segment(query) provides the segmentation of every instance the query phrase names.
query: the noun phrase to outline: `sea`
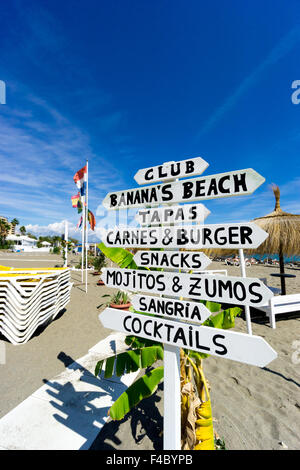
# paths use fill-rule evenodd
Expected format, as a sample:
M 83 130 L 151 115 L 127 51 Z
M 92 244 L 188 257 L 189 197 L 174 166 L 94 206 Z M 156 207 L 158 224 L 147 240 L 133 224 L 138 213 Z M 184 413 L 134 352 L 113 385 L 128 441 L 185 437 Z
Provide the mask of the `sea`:
M 258 255 L 260 254 L 255 254 L 250 256 L 257 259 L 258 260 L 263 261 L 268 258 L 274 260 L 278 260 L 279 262 L 279 257 L 278 255 L 270 254 Z M 299 262 L 300 262 L 300 256 L 295 256 L 297 255 L 289 257 L 284 257 L 284 263 Z M 248 256 L 245 252 L 245 257 L 250 257 L 249 254 Z

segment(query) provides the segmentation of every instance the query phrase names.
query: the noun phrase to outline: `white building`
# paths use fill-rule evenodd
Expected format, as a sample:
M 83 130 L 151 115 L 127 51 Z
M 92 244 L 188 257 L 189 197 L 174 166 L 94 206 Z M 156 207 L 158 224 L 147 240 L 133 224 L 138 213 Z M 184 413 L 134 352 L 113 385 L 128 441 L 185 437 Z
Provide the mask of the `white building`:
M 42 244 L 45 245 L 41 248 L 38 248 L 37 245 L 38 240 L 26 236 L 8 235 L 6 238 L 6 240 L 15 242 L 14 243 L 11 249 L 15 252 L 49 252 L 51 244 L 47 242 L 43 242 Z

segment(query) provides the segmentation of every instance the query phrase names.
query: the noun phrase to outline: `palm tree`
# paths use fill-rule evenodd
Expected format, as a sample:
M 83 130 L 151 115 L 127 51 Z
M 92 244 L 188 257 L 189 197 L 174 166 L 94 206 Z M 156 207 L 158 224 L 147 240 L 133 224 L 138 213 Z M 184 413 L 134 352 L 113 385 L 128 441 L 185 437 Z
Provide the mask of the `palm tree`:
M 0 219 L 0 241 L 2 246 L 3 246 L 7 235 L 10 229 L 10 224 L 6 221 L 2 219 Z
M 25 235 L 26 231 L 26 228 L 23 226 L 22 225 L 19 229 L 19 230 L 21 234 L 21 235 Z
M 10 232 L 14 234 L 15 232 L 15 228 L 18 224 L 19 226 L 19 220 L 15 218 L 11 221 L 10 225 L 11 224 L 12 231 Z
M 15 226 L 18 225 L 19 225 L 19 220 L 15 218 L 11 221 L 11 225 Z
M 59 246 L 61 245 L 61 241 L 62 241 L 61 237 L 56 235 L 57 236 L 53 236 L 53 240 L 54 246 Z

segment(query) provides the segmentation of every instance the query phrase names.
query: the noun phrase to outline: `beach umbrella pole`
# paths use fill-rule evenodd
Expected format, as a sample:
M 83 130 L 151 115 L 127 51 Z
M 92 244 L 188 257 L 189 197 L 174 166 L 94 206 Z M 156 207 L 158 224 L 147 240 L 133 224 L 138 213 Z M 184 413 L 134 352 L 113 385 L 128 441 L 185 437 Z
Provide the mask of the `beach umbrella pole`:
M 282 247 L 282 243 L 281 241 L 280 246 L 279 258 L 280 272 L 282 274 L 284 274 L 284 260 Z M 286 291 L 285 280 L 284 276 L 281 276 L 281 293 L 282 295 L 286 295 Z

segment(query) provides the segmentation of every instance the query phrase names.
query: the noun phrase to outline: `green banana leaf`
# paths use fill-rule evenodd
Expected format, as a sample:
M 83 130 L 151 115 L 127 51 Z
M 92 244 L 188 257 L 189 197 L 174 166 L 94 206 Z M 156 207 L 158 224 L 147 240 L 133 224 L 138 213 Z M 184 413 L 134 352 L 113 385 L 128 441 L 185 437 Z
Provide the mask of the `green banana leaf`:
M 97 245 L 99 249 L 103 252 L 105 256 L 115 263 L 121 268 L 135 269 L 139 268 L 133 260 L 134 255 L 130 252 L 129 251 L 122 248 L 111 247 L 107 247 L 103 242 Z
M 137 348 L 141 348 L 147 346 L 161 345 L 161 343 L 155 342 L 155 341 L 144 338 L 132 336 L 126 336 L 125 340 L 125 344 L 126 344 L 132 348 L 134 349 Z
M 215 315 L 211 315 L 203 324 L 203 325 L 222 329 L 228 329 L 234 327 L 235 323 L 235 317 L 239 315 L 241 313 L 242 309 L 238 307 L 231 307 Z
M 112 356 L 106 359 L 106 362 L 103 360 L 98 362 L 95 369 L 95 375 L 98 376 L 103 369 L 104 363 L 105 362 L 105 367 L 104 378 L 108 378 L 112 377 L 115 368 L 117 376 L 121 376 L 124 374 L 137 371 L 138 369 L 142 369 L 151 366 L 158 360 L 163 360 L 163 349 L 161 345 L 156 345 L 154 346 L 150 346 L 124 352 L 117 355 Z
M 119 420 L 123 419 L 126 414 L 141 401 L 145 398 L 149 397 L 156 391 L 159 384 L 163 377 L 163 367 L 159 367 L 154 369 L 147 373 L 131 385 L 115 402 L 110 409 L 109 412 L 110 417 L 115 420 Z
M 241 313 L 242 309 L 238 307 L 231 307 L 215 315 L 211 315 L 202 325 L 222 329 L 228 329 L 234 327 L 235 323 L 235 317 Z M 185 354 L 187 354 L 190 358 L 194 358 L 197 362 L 204 358 L 209 357 L 209 354 L 197 352 L 195 351 L 184 349 Z
M 219 312 L 221 309 L 221 304 L 219 303 L 214 302 L 207 300 L 199 300 L 199 303 L 201 303 L 205 305 L 211 313 Z
M 103 243 L 97 245 L 106 257 L 115 263 L 121 268 L 133 269 L 148 270 L 150 269 L 146 267 L 137 266 L 133 259 L 134 255 L 127 250 L 122 248 L 108 247 Z M 152 268 L 153 271 L 163 271 L 163 268 Z

